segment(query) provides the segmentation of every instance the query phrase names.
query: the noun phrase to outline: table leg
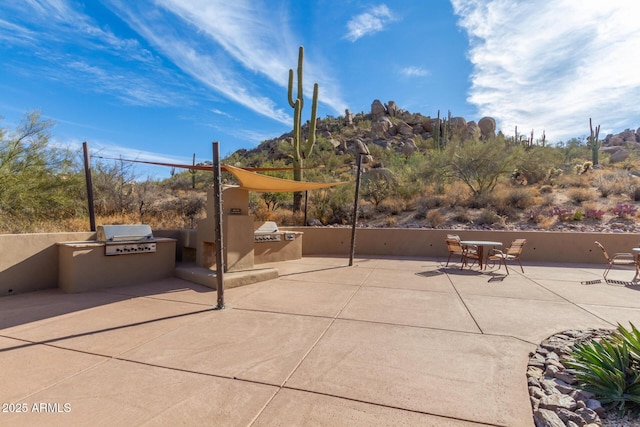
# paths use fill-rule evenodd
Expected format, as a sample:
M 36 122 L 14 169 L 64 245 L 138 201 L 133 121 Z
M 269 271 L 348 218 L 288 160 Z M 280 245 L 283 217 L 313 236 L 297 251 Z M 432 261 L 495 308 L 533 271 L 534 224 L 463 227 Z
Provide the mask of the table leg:
M 478 261 L 480 270 L 484 269 L 483 268 L 483 262 L 484 256 L 483 252 L 484 248 L 481 244 L 477 247 Z

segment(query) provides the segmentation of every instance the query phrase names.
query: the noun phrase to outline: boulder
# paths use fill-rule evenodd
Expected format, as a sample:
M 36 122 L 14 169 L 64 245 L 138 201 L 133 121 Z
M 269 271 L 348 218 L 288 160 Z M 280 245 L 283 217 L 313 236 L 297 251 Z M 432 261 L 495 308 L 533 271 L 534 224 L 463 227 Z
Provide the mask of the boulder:
M 409 139 L 407 140 L 406 140 L 401 150 L 404 155 L 408 156 L 412 154 L 416 151 L 418 150 L 418 148 L 414 140 L 413 139 Z
M 495 119 L 491 117 L 483 117 L 478 123 L 479 129 L 480 127 L 481 135 L 482 139 L 486 139 L 490 138 L 495 137 L 496 125 Z
M 400 112 L 400 110 L 397 105 L 394 101 L 389 101 L 388 105 L 387 106 L 387 110 L 388 114 L 392 117 L 397 117 Z
M 388 117 L 383 116 L 375 121 L 371 124 L 371 130 L 374 135 L 382 136 L 390 134 L 390 129 L 392 129 L 394 125 Z
M 372 120 L 375 121 L 385 117 L 386 113 L 386 110 L 382 102 L 376 99 L 377 100 L 374 100 L 371 106 L 371 112 Z
M 402 121 L 401 121 L 395 124 L 398 133 L 402 135 L 413 135 L 414 132 L 412 127 L 410 126 L 406 123 Z
M 626 149 L 622 149 L 610 155 L 610 162 L 613 163 L 617 163 L 625 161 L 629 156 L 631 154 Z
M 615 135 L 608 139 L 608 144 L 612 146 L 623 146 L 624 144 L 624 139 L 618 135 Z
M 353 126 L 353 115 L 351 114 L 349 109 L 345 109 L 345 117 L 346 125 L 349 126 Z

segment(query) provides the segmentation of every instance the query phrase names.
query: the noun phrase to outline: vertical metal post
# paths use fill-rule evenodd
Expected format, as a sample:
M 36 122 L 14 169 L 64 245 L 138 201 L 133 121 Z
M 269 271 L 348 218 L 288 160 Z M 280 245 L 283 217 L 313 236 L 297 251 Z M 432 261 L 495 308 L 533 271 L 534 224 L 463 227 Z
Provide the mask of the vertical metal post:
M 357 163 L 357 169 L 356 184 L 354 202 L 353 219 L 351 237 L 350 255 L 349 262 L 349 266 L 353 266 L 353 260 L 355 252 L 356 228 L 357 224 L 358 208 L 359 202 L 360 182 L 361 172 L 362 158 L 362 154 L 358 154 Z
M 225 267 L 224 263 L 223 232 L 223 218 L 222 214 L 223 208 L 222 194 L 221 173 L 219 146 L 219 141 L 213 142 L 213 170 L 214 186 L 213 190 L 215 210 L 215 241 L 216 253 L 217 305 L 216 309 L 224 309 L 224 277 Z
M 96 231 L 96 226 L 94 206 L 94 197 L 93 193 L 92 180 L 89 151 L 88 147 L 88 143 L 83 141 L 84 166 L 85 172 L 85 177 L 87 192 L 88 205 L 88 209 L 90 224 L 90 231 Z

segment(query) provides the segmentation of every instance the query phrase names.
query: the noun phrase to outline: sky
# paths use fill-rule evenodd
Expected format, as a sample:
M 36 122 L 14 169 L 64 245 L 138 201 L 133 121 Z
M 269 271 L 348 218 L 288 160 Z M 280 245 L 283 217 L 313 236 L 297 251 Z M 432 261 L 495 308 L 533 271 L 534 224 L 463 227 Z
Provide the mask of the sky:
M 408 0 L 367 1 L 359 0 L 6 0 L 0 3 L 0 127 L 13 130 L 25 113 L 36 110 L 55 122 L 51 143 L 80 150 L 86 140 L 93 156 L 188 164 L 212 159 L 212 141 L 219 141 L 222 157 L 291 131 L 293 111 L 287 101 L 288 71 L 297 67 L 299 45 L 304 47 L 305 121 L 309 118 L 313 83 L 319 83 L 318 118 L 370 111 L 372 101 L 395 102 L 401 109 L 427 116 L 448 115 L 477 121 L 484 116 L 495 117 L 499 129 L 509 136 L 516 130 L 539 139 L 544 131 L 547 141 L 556 142 L 589 135 L 589 119 L 601 126 L 600 136 L 640 127 L 640 2 L 627 0 Z M 169 167 L 136 167 L 136 172 L 158 180 L 169 176 Z

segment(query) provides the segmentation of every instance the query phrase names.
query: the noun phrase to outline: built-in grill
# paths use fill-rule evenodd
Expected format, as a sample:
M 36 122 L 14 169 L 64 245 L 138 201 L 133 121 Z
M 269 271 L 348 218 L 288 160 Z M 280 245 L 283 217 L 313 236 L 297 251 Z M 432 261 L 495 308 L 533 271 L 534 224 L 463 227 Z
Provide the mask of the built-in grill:
M 254 242 L 281 242 L 284 235 L 284 240 L 289 241 L 295 239 L 295 234 L 290 232 L 283 232 L 279 230 L 276 223 L 272 221 L 266 221 L 259 227 L 254 231 Z
M 146 253 L 156 252 L 156 243 L 150 226 L 145 224 L 137 224 L 133 225 L 102 225 L 97 227 L 97 241 L 105 243 L 105 255 L 120 255 Z
M 281 241 L 281 232 L 280 234 L 276 223 L 272 221 L 266 221 L 258 228 L 254 232 L 254 242 Z

